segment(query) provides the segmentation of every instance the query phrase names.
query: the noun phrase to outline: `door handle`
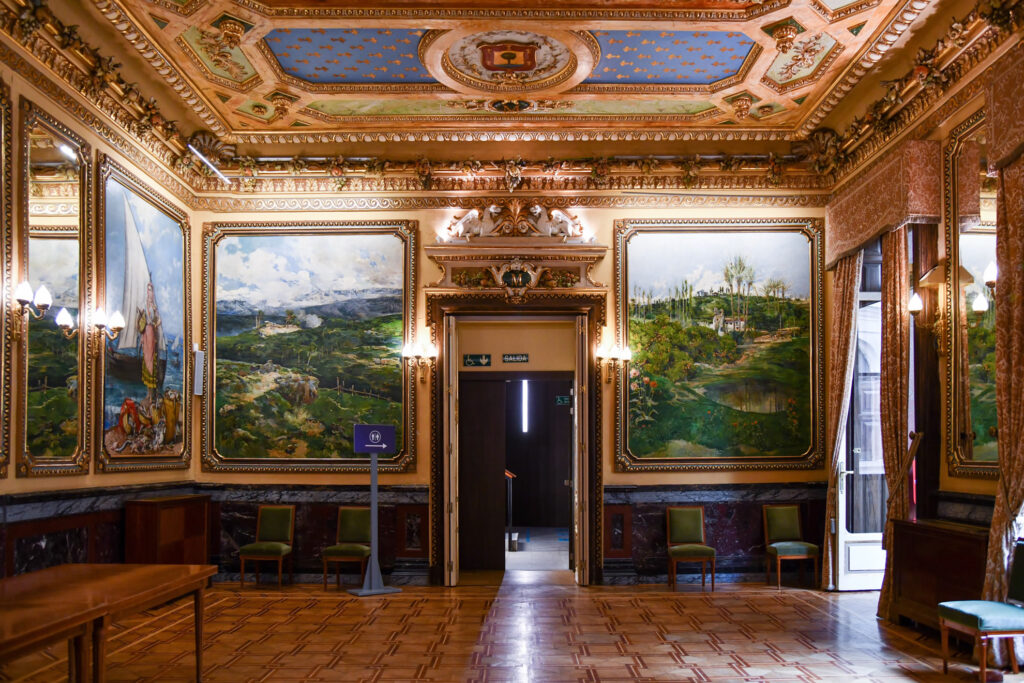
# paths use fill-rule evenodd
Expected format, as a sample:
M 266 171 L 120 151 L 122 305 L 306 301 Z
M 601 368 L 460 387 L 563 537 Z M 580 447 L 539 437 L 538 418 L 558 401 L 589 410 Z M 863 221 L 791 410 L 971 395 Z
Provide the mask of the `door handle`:
M 563 480 L 563 485 L 566 487 L 571 487 L 572 485 L 572 480 L 570 479 L 567 479 Z
M 839 471 L 839 478 L 838 482 L 839 486 L 839 494 L 845 494 L 846 480 L 847 475 L 856 474 L 856 470 L 849 470 L 843 469 Z

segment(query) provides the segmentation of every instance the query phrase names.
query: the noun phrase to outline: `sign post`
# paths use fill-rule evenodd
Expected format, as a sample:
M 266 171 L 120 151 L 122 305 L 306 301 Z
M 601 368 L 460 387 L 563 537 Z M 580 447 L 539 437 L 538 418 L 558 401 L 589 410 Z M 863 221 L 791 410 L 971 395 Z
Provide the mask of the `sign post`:
M 370 496 L 371 538 L 371 553 L 362 588 L 349 590 L 348 592 L 359 597 L 402 592 L 399 588 L 384 585 L 379 564 L 378 529 L 378 454 L 383 453 L 394 453 L 396 448 L 396 430 L 394 425 L 373 425 L 355 424 L 353 442 L 355 453 L 369 453 L 371 457 L 371 489 Z

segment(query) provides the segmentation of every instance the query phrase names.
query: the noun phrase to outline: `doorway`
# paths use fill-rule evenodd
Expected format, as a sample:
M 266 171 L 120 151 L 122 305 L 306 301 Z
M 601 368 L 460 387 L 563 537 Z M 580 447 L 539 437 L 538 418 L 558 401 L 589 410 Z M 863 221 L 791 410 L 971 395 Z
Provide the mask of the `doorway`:
M 460 502 L 459 525 L 462 538 L 474 541 L 460 543 L 459 560 L 462 570 L 571 570 L 569 535 L 572 518 L 573 372 L 477 372 L 460 374 L 459 480 Z
M 526 562 L 538 569 L 573 570 L 567 576 L 582 585 L 590 582 L 591 488 L 595 460 L 590 447 L 589 426 L 596 408 L 586 387 L 593 379 L 588 314 L 558 315 L 552 312 L 545 315 L 444 315 L 443 385 L 439 387 L 444 413 L 442 476 L 444 584 L 458 586 L 460 570 L 505 570 Z M 463 332 L 476 326 L 494 328 L 483 351 Z M 536 328 L 552 328 L 540 335 Z

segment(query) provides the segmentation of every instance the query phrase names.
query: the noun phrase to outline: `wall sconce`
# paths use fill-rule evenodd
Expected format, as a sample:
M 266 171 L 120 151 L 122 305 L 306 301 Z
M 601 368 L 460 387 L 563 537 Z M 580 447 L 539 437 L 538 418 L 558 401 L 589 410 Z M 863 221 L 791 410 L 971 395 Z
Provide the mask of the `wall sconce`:
M 931 323 L 918 322 L 918 316 L 923 309 L 923 301 L 920 295 L 914 291 L 908 303 L 908 310 L 915 320 L 915 325 L 932 331 L 937 351 L 940 356 L 945 356 L 948 352 L 948 341 L 946 337 L 946 317 L 943 311 L 938 311 L 936 315 L 935 320 Z
M 15 291 L 15 298 L 19 305 L 23 316 L 28 312 L 34 319 L 41 319 L 52 305 L 52 296 L 45 285 L 40 285 L 33 296 L 32 287 L 28 281 L 23 281 L 17 287 Z
M 436 346 L 429 342 L 424 344 L 409 343 L 404 346 L 402 350 L 402 355 L 406 360 L 413 371 L 418 372 L 420 383 L 426 383 L 427 374 L 423 369 L 432 367 L 436 360 L 438 353 Z
M 989 289 L 994 291 L 997 282 L 998 274 L 998 269 L 996 263 L 990 262 L 986 267 L 983 273 L 982 280 L 983 278 L 984 283 Z
M 613 375 L 619 369 L 625 369 L 626 365 L 632 358 L 632 352 L 628 345 L 620 348 L 618 345 L 609 347 L 605 346 L 598 349 L 595 354 L 599 361 L 599 369 L 603 368 L 605 376 L 605 383 L 610 383 Z
M 93 324 L 107 339 L 112 340 L 116 339 L 125 326 L 125 321 L 120 311 L 115 311 L 108 319 L 103 309 L 99 307 L 93 315 Z

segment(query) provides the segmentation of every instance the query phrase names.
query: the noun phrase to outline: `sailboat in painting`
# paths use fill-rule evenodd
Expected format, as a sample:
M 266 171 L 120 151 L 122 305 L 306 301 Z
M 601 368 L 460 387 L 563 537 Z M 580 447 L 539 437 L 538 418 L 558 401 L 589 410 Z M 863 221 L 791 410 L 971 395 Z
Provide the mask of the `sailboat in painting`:
M 123 293 L 121 309 L 125 318 L 126 325 L 114 343 L 107 346 L 107 364 L 108 372 L 121 379 L 138 381 L 143 375 L 143 360 L 140 341 L 147 319 L 147 293 L 153 289 L 151 272 L 145 254 L 141 238 L 126 195 L 124 201 L 124 221 L 125 267 Z M 166 340 L 161 332 L 157 337 L 157 356 L 154 368 L 157 393 L 162 388 L 166 370 Z M 149 308 L 156 310 L 156 301 L 149 301 Z M 159 311 L 155 313 L 159 320 Z

